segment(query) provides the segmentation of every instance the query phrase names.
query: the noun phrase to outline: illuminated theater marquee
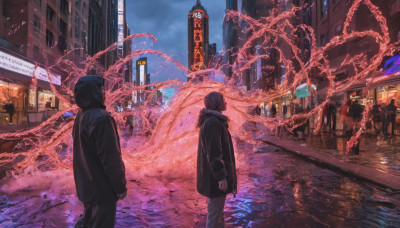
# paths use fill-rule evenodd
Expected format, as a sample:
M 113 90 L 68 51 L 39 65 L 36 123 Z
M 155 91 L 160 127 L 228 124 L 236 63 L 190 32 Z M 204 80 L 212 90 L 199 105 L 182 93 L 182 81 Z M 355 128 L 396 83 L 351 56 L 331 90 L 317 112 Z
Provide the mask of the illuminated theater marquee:
M 200 70 L 203 65 L 204 67 L 204 63 L 203 36 L 202 20 L 204 13 L 200 10 L 195 10 L 192 15 L 194 28 L 193 33 L 193 43 L 194 41 L 193 50 L 193 61 L 192 70 L 195 71 Z

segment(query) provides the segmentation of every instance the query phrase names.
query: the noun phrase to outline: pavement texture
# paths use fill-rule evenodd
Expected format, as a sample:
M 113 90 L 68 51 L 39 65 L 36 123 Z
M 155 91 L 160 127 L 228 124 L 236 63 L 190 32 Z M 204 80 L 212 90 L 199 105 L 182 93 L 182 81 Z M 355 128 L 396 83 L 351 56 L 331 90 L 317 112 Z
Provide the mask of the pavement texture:
M 276 137 L 273 132 L 261 126 L 257 125 L 256 130 L 253 131 L 254 137 L 266 143 L 274 146 L 286 151 L 297 155 L 320 166 L 352 176 L 370 182 L 397 192 L 400 191 L 400 153 L 399 149 L 400 141 L 400 137 L 393 136 L 387 140 L 378 135 L 363 134 L 360 138 L 360 154 L 346 154 L 346 143 L 348 139 L 338 134 L 329 133 L 325 133 L 321 135 L 311 135 L 300 139 L 296 138 L 290 134 L 284 134 L 280 137 Z

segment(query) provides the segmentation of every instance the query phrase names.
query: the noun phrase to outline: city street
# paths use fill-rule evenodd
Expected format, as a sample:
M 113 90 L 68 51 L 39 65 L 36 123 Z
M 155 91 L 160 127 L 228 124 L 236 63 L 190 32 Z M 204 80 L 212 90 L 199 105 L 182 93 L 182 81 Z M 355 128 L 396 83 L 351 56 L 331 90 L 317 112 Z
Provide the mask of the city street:
M 251 144 L 242 142 L 238 146 L 239 180 L 238 195 L 234 199 L 232 195 L 228 196 L 225 212 L 225 219 L 228 227 L 400 227 L 400 194 L 358 181 L 317 166 L 292 155 L 278 150 L 269 146 L 260 153 L 254 153 Z M 154 177 L 147 177 L 140 181 L 128 180 L 128 198 L 118 203 L 116 227 L 204 227 L 206 216 L 206 199 L 195 192 L 194 178 L 167 180 Z M 5 227 L 72 227 L 82 209 L 81 203 L 76 199 L 71 171 L 62 171 L 58 173 L 53 171 L 52 177 L 61 179 L 52 184 L 54 189 L 49 188 L 50 184 L 45 182 L 41 187 L 31 190 L 23 189 L 10 193 L 1 192 L 0 213 L 0 226 Z M 6 185 L 9 180 L 1 180 L 2 186 Z M 255 147 L 264 146 L 260 144 Z
M 353 227 L 400 228 L 400 0 L 154 0 L 150 1 L 104 0 L 0 0 L 0 228 L 73 227 L 78 220 L 90 227 L 177 227 L 212 228 L 221 225 L 222 208 L 226 227 L 251 228 Z

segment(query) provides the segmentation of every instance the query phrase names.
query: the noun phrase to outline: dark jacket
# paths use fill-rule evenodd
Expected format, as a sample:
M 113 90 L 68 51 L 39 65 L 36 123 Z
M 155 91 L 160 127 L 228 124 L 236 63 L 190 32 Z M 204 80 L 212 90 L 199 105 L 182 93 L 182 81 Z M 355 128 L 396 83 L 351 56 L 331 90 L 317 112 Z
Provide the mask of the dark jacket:
M 387 117 L 388 121 L 394 121 L 396 118 L 396 114 L 397 108 L 394 104 L 390 103 L 386 108 L 387 113 Z
M 94 76 L 86 76 L 79 79 L 74 89 L 76 103 L 81 109 L 76 116 L 73 129 L 73 164 L 74 176 L 78 198 L 84 203 L 94 201 L 100 203 L 112 202 L 117 200 L 117 195 L 126 191 L 125 168 L 121 156 L 119 137 L 114 119 L 105 109 L 101 88 L 103 81 L 102 77 Z
M 361 105 L 357 103 L 353 104 L 352 104 L 349 109 L 348 116 L 352 117 L 354 120 L 355 121 L 360 121 L 362 117 L 362 115 L 363 109 Z
M 200 114 L 200 128 L 197 163 L 197 191 L 202 195 L 209 197 L 218 197 L 226 195 L 227 193 L 236 192 L 237 186 L 236 168 L 235 163 L 234 151 L 231 136 L 228 130 L 227 117 L 216 111 L 203 109 Z M 224 179 L 225 177 L 228 183 L 228 188 L 225 193 L 218 189 L 218 182 Z

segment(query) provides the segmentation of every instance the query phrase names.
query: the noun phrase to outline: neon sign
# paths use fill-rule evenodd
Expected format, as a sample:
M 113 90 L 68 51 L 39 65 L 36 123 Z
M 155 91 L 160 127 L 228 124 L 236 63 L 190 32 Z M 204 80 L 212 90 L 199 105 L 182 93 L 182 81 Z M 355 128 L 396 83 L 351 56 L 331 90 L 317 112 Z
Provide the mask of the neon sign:
M 146 61 L 137 61 L 137 64 L 140 65 L 146 65 Z
M 193 21 L 194 25 L 193 36 L 194 45 L 193 50 L 193 63 L 192 67 L 191 67 L 193 71 L 201 70 L 204 66 L 204 60 L 203 39 L 203 34 L 202 21 L 201 21 L 203 14 L 201 11 L 194 11 L 193 16 Z

